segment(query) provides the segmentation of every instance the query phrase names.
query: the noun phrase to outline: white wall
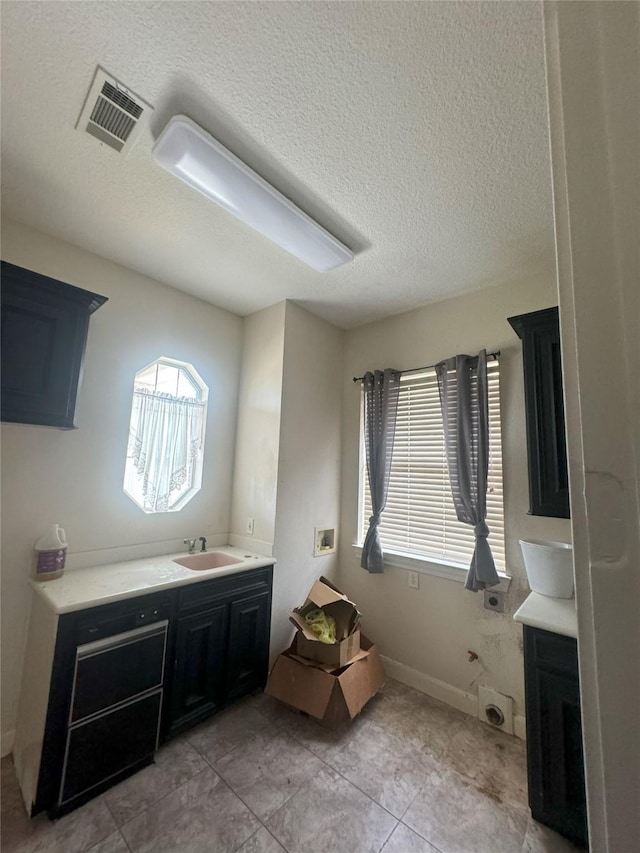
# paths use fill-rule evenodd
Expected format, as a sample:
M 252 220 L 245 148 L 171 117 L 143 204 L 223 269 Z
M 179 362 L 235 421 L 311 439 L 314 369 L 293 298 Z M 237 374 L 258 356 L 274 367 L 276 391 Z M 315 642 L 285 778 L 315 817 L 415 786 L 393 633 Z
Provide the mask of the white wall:
M 640 361 L 640 260 L 637 243 L 640 232 L 640 50 L 640 6 L 636 3 L 545 3 L 545 33 L 559 274 L 559 283 L 578 616 L 578 634 L 590 845 L 598 853 L 634 853 L 640 849 L 640 664 L 640 385 L 637 378 Z
M 159 551 L 170 550 L 171 541 L 199 535 L 228 535 L 238 387 L 242 340 L 242 319 L 108 261 L 7 220 L 2 226 L 2 259 L 107 296 L 110 300 L 91 317 L 84 373 L 77 413 L 78 430 L 66 431 L 14 424 L 2 424 L 2 728 L 4 749 L 10 748 L 10 734 L 14 726 L 30 597 L 28 582 L 33 543 L 49 522 L 63 525 L 70 542 L 68 564 L 84 565 L 106 559 L 101 550 L 152 542 Z M 210 389 L 202 491 L 180 512 L 148 516 L 124 495 L 122 488 L 134 373 L 162 354 L 193 363 Z
M 512 614 L 528 592 L 517 539 L 529 537 L 570 541 L 569 521 L 528 516 L 528 484 L 521 343 L 507 321 L 507 317 L 558 304 L 554 280 L 524 282 L 490 288 L 357 328 L 346 334 L 343 379 L 344 404 L 341 535 L 339 584 L 357 603 L 363 615 L 365 629 L 385 655 L 413 671 L 402 670 L 415 684 L 471 711 L 479 682 L 514 697 L 516 715 L 524 714 L 522 627 L 512 621 Z M 369 369 L 391 367 L 403 370 L 430 364 L 457 353 L 476 353 L 482 348 L 501 351 L 501 387 L 507 572 L 514 576 L 503 616 L 483 609 L 483 596 L 466 591 L 460 582 L 420 574 L 420 590 L 408 590 L 406 570 L 391 567 L 380 575 L 370 575 L 359 567 L 359 558 L 352 546 L 357 536 L 360 387 L 351 380 Z M 469 649 L 479 654 L 479 662 L 468 662 Z
M 343 332 L 291 302 L 286 302 L 283 382 L 276 520 L 274 552 L 278 562 L 275 568 L 271 652 L 272 660 L 288 643 L 294 633 L 286 614 L 294 607 L 302 604 L 312 584 L 321 575 L 334 576 L 337 562 L 337 555 L 313 556 L 314 527 L 334 527 L 338 538 L 341 456 L 341 386 L 343 343 Z
M 281 302 L 244 318 L 244 331 L 242 367 L 240 386 L 231 524 L 231 542 L 260 552 L 268 556 L 272 556 L 275 533 L 277 484 L 282 397 L 285 320 L 285 303 Z M 247 533 L 247 521 L 250 517 L 254 519 L 253 535 Z

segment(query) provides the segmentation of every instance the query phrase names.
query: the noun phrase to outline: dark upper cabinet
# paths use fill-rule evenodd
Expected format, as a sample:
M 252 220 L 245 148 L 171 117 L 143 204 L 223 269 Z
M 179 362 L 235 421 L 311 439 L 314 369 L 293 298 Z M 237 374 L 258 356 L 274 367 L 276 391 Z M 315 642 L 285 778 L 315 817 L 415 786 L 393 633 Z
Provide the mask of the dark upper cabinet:
M 73 428 L 77 396 L 82 370 L 90 315 L 105 302 L 107 298 L 2 261 L 1 325 L 1 421 L 50 426 L 66 429 Z
M 530 504 L 529 513 L 533 515 L 570 518 L 562 376 L 562 370 L 558 308 L 554 307 L 507 319 L 523 342 L 523 351 Z

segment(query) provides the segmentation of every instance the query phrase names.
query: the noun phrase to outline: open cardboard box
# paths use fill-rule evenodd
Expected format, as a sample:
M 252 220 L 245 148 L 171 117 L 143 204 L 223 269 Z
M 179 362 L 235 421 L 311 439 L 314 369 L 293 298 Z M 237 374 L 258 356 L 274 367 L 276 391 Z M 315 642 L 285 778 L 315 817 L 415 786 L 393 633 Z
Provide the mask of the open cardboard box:
M 297 655 L 297 636 L 289 648 L 277 658 L 264 691 L 286 704 L 310 715 L 330 728 L 334 728 L 354 718 L 385 681 L 384 669 L 375 645 L 361 634 L 361 650 L 354 660 L 345 667 L 334 671 L 327 671 L 328 667 L 315 664 Z
M 360 633 L 359 628 L 360 614 L 353 602 L 327 579 L 322 576 L 312 587 L 303 606 L 291 612 L 289 618 L 298 631 L 297 653 L 301 656 L 336 668 L 343 667 L 360 652 Z M 327 644 L 319 640 L 306 622 L 304 618 L 311 610 L 322 609 L 326 615 L 333 617 L 336 623 L 336 644 Z

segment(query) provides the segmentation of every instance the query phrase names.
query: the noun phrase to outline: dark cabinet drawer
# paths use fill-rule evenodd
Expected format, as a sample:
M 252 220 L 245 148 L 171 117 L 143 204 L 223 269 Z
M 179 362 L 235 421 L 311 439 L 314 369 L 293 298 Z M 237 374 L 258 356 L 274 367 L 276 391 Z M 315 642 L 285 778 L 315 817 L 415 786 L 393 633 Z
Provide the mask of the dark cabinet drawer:
M 148 636 L 140 637 L 139 632 L 128 632 L 119 636 L 81 646 L 77 649 L 76 670 L 71 716 L 72 723 L 154 688 L 162 686 L 163 678 L 166 635 L 166 623 L 160 623 L 157 627 L 153 625 Z
M 61 790 L 60 803 L 62 807 L 99 784 L 152 756 L 157 747 L 162 691 L 158 690 L 149 696 L 69 729 Z
M 248 592 L 255 592 L 261 589 L 271 589 L 271 567 L 264 567 L 190 585 L 180 590 L 178 601 L 178 609 L 182 611 L 207 608 L 210 604 L 219 600 L 246 594 Z

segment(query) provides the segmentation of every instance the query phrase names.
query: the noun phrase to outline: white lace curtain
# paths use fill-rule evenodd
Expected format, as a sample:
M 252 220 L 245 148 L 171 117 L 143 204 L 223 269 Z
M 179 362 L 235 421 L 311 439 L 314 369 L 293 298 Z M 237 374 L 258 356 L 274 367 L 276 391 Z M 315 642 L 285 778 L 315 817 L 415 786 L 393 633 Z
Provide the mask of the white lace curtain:
M 169 394 L 148 391 L 137 388 L 134 392 L 130 436 L 127 456 L 133 461 L 143 501 L 143 508 L 149 512 L 165 512 L 171 510 L 183 485 L 192 481 L 193 470 L 202 446 L 204 403 L 188 398 L 178 398 Z

